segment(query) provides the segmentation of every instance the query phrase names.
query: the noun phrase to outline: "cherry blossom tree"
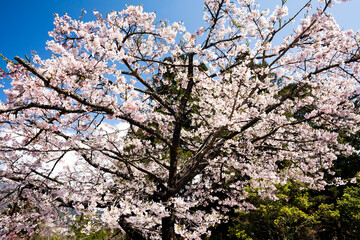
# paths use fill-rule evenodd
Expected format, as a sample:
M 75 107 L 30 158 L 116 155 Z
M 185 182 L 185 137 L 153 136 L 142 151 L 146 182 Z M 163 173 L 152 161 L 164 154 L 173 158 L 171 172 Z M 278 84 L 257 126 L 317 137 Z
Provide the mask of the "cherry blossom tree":
M 252 0 L 206 0 L 204 6 L 205 25 L 192 34 L 181 24 L 155 20 L 155 14 L 143 12 L 142 6 L 129 6 L 121 12 L 112 12 L 104 16 L 94 11 L 96 20 L 89 22 L 56 15 L 47 48 L 53 54 L 46 60 L 36 54 L 26 60 L 16 56 L 0 74 L 3 81 L 9 81 L 12 86 L 4 90 L 7 96 L 6 102 L 0 103 L 0 149 L 1 209 L 0 238 L 34 234 L 41 223 L 65 232 L 75 213 L 89 220 L 85 230 L 90 232 L 100 228 L 120 229 L 135 239 L 196 239 L 210 234 L 209 228 L 226 219 L 226 213 L 235 209 L 241 211 L 254 207 L 246 201 L 248 188 L 260 195 L 276 199 L 276 184 L 285 184 L 289 179 L 301 182 L 314 189 L 324 188 L 323 175 L 331 166 L 337 154 L 350 154 L 353 150 L 349 145 L 338 141 L 338 129 L 351 133 L 359 130 L 360 115 L 356 106 L 359 95 L 360 51 L 360 32 L 342 31 L 328 10 L 337 2 L 330 0 L 308 1 L 296 14 L 289 16 L 286 4 L 276 7 L 274 11 L 264 10 Z M 128 124 L 126 130 L 114 127 Z

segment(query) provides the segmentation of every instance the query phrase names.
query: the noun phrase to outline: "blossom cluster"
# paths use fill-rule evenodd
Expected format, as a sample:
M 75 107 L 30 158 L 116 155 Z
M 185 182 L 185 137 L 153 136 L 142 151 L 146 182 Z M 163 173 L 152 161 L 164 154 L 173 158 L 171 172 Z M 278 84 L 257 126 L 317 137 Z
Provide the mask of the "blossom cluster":
M 209 229 L 227 218 L 226 214 L 233 210 L 245 211 L 255 207 L 246 201 L 249 191 L 256 191 L 263 197 L 276 199 L 276 185 L 283 184 L 290 180 L 306 183 L 310 188 L 321 189 L 327 184 L 323 179 L 338 154 L 351 154 L 352 147 L 340 141 L 340 134 L 349 134 L 359 130 L 360 115 L 356 105 L 359 95 L 360 56 L 359 51 L 360 32 L 343 31 L 327 11 L 333 4 L 331 0 L 319 1 L 321 7 L 313 10 L 310 2 L 295 15 L 306 15 L 300 22 L 296 22 L 285 5 L 276 7 L 274 11 L 264 10 L 253 0 L 206 0 L 204 10 L 205 25 L 192 34 L 180 23 L 156 22 L 154 13 L 145 13 L 141 6 L 129 6 L 122 11 L 109 13 L 104 17 L 98 12 L 94 12 L 96 20 L 88 22 L 73 19 L 67 15 L 56 15 L 47 48 L 53 54 L 48 60 L 34 54 L 31 62 L 16 57 L 1 74 L 0 78 L 11 82 L 12 87 L 4 90 L 7 96 L 6 102 L 0 104 L 0 183 L 0 206 L 9 206 L 0 213 L 0 238 L 21 234 L 30 236 L 36 233 L 41 225 L 55 226 L 63 232 L 74 222 L 70 216 L 76 214 L 86 216 L 88 221 L 83 233 L 102 228 L 119 229 L 137 239 L 170 239 L 176 235 L 191 239 L 197 239 L 210 234 Z M 283 39 L 283 32 L 294 30 Z

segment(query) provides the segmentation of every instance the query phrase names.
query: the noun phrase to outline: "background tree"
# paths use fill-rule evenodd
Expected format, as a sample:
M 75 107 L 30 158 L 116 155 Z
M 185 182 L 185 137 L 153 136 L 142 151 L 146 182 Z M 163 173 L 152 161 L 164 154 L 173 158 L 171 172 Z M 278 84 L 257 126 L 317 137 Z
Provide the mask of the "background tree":
M 351 133 L 358 131 L 359 113 L 353 101 L 358 98 L 359 50 L 359 34 L 351 31 L 342 31 L 327 11 L 333 4 L 331 0 L 320 1 L 319 9 L 313 10 L 311 0 L 293 16 L 287 17 L 287 6 L 279 6 L 270 14 L 269 10 L 262 11 L 254 1 L 206 0 L 204 7 L 205 26 L 194 33 L 186 32 L 185 27 L 178 23 L 155 22 L 155 13 L 143 13 L 141 6 L 129 6 L 123 11 L 110 13 L 105 17 L 94 11 L 96 21 L 88 22 L 72 19 L 67 15 L 55 17 L 55 29 L 49 34 L 54 39 L 46 44 L 52 55 L 50 59 L 41 59 L 37 54 L 27 61 L 17 56 L 1 74 L 2 78 L 11 82 L 12 87 L 5 90 L 8 102 L 0 104 L 1 144 L 1 181 L 5 184 L 1 194 L 1 205 L 17 207 L 19 211 L 8 209 L 1 215 L 0 233 L 3 238 L 15 234 L 32 235 L 38 224 L 55 225 L 65 232 L 70 221 L 67 216 L 74 210 L 86 219 L 88 232 L 101 228 L 122 229 L 133 239 L 176 239 L 180 238 L 195 239 L 210 234 L 208 229 L 221 221 L 228 211 L 250 209 L 255 207 L 246 200 L 250 191 L 256 191 L 259 196 L 275 199 L 278 185 L 285 186 L 289 180 L 298 181 L 312 189 L 321 189 L 325 187 L 324 175 L 330 168 L 337 155 L 350 153 L 354 150 L 348 143 L 338 141 L 339 128 Z M 292 33 L 283 39 L 279 36 L 300 14 L 305 15 Z M 126 134 L 113 126 L 124 122 L 130 125 Z M 302 120 L 294 116 L 301 109 L 308 109 Z M 66 159 L 70 159 L 73 165 L 60 169 Z

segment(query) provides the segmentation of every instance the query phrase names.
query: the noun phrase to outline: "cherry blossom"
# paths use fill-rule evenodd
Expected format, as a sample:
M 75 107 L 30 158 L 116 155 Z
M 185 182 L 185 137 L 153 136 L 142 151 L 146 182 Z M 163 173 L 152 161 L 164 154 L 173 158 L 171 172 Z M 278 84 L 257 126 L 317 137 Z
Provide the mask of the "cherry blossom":
M 0 104 L 0 158 L 1 204 L 0 238 L 35 235 L 41 225 L 51 226 L 61 232 L 66 233 L 75 213 L 86 217 L 85 233 L 106 227 L 124 232 L 134 239 L 199 239 L 210 234 L 211 227 L 225 220 L 228 211 L 246 211 L 255 207 L 246 201 L 249 189 L 258 192 L 261 196 L 276 200 L 276 185 L 292 180 L 299 181 L 314 189 L 322 189 L 327 184 L 323 179 L 338 154 L 352 154 L 352 147 L 339 141 L 339 132 L 350 134 L 359 130 L 360 115 L 358 110 L 360 62 L 360 32 L 341 29 L 328 11 L 335 2 L 330 0 L 310 1 L 291 17 L 286 5 L 275 7 L 275 11 L 263 10 L 254 0 L 206 0 L 204 7 L 204 25 L 193 33 L 187 31 L 183 24 L 157 21 L 154 13 L 146 13 L 141 6 L 129 6 L 121 12 L 114 11 L 104 16 L 94 11 L 95 20 L 88 22 L 73 19 L 67 15 L 56 15 L 47 48 L 53 54 L 46 60 L 35 54 L 28 61 L 16 56 L 0 74 L 0 79 L 11 82 L 11 88 L 4 89 L 8 99 Z M 335 184 L 343 183 L 343 179 L 336 179 Z M 297 16 L 304 16 L 303 20 L 295 20 Z

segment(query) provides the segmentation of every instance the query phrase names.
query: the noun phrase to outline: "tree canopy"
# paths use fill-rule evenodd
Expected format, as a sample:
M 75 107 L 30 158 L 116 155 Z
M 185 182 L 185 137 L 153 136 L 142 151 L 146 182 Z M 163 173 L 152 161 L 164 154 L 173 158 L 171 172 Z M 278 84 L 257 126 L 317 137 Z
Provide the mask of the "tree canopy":
M 250 191 L 260 197 L 276 200 L 279 186 L 286 188 L 289 181 L 296 181 L 311 189 L 324 189 L 327 183 L 323 176 L 333 173 L 331 166 L 337 155 L 350 155 L 354 150 L 353 146 L 339 138 L 339 133 L 350 134 L 357 132 L 360 118 L 358 106 L 360 62 L 360 33 L 342 30 L 328 11 L 336 2 L 331 0 L 309 1 L 291 17 L 285 3 L 271 11 L 263 9 L 253 0 L 204 0 L 204 25 L 194 33 L 187 32 L 182 24 L 156 20 L 155 13 L 144 13 L 141 6 L 129 6 L 120 12 L 114 11 L 104 16 L 94 11 L 95 20 L 87 22 L 56 14 L 47 48 L 53 55 L 45 60 L 36 54 L 26 60 L 19 57 L 8 61 L 7 69 L 0 72 L 0 78 L 11 83 L 11 88 L 5 89 L 7 100 L 0 103 L 0 180 L 2 184 L 0 195 L 0 205 L 5 206 L 0 216 L 0 236 L 4 238 L 12 236 L 32 236 L 40 224 L 51 226 L 65 233 L 78 215 L 86 222 L 85 233 L 104 228 L 121 230 L 134 239 L 197 239 L 210 235 L 209 229 L 226 218 L 229 211 L 254 209 L 254 205 L 248 199 Z M 342 179 L 334 177 L 334 182 L 341 183 Z M 126 130 L 117 127 L 125 124 Z

